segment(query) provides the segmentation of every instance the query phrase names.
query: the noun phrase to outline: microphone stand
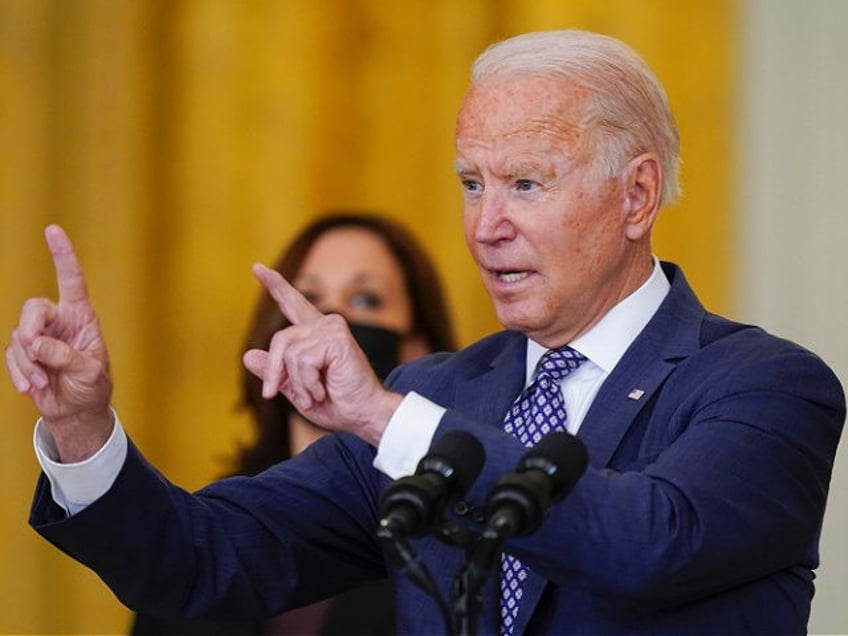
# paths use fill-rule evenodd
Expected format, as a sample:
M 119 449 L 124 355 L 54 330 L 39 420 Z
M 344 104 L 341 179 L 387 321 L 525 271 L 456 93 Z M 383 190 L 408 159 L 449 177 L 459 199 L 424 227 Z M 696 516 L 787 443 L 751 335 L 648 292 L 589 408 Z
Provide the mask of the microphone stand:
M 505 539 L 516 534 L 516 530 L 510 518 L 497 517 L 492 519 L 483 532 L 472 540 L 466 540 L 465 547 L 467 556 L 466 563 L 455 575 L 453 587 L 455 617 L 458 626 L 457 631 L 458 636 L 474 636 L 476 632 L 476 622 L 482 603 L 482 588 L 495 566 L 502 551 L 502 545 Z
M 406 525 L 403 520 L 386 518 L 381 521 L 377 531 L 377 537 L 385 552 L 395 564 L 399 565 L 403 574 L 436 601 L 442 615 L 447 636 L 476 636 L 478 615 L 482 606 L 482 588 L 498 560 L 505 540 L 520 534 L 534 514 L 540 515 L 536 501 L 519 488 L 503 488 L 488 498 L 497 503 L 497 508 L 490 517 L 488 524 L 481 534 L 476 534 L 454 522 L 445 520 L 435 528 L 434 536 L 444 543 L 462 547 L 466 554 L 466 562 L 455 574 L 452 583 L 453 616 L 446 601 L 441 596 L 429 570 L 420 558 L 404 539 Z M 516 478 L 511 478 L 503 484 L 510 485 Z
M 455 523 L 447 521 L 437 528 L 436 537 L 445 543 L 462 547 L 466 554 L 466 562 L 455 574 L 452 585 L 453 616 L 445 600 L 441 596 L 429 570 L 419 556 L 393 527 L 391 523 L 383 523 L 378 527 L 376 535 L 384 551 L 389 557 L 411 581 L 436 601 L 442 615 L 447 636 L 476 636 L 477 620 L 482 604 L 482 588 L 497 562 L 505 538 L 514 535 L 512 524 L 502 519 L 496 519 L 478 536 Z
M 495 515 L 490 518 L 489 523 L 482 533 L 472 539 L 466 536 L 463 546 L 466 550 L 467 558 L 466 563 L 455 575 L 453 587 L 455 617 L 458 626 L 457 631 L 458 636 L 474 636 L 476 632 L 476 622 L 482 603 L 482 588 L 498 561 L 505 539 L 517 535 L 519 529 L 516 523 L 516 517 L 509 515 Z
M 377 530 L 376 535 L 384 551 L 394 563 L 400 567 L 400 571 L 429 596 L 435 600 L 444 621 L 447 636 L 455 636 L 451 613 L 447 604 L 440 594 L 430 571 L 417 554 L 401 536 L 395 534 L 390 526 L 381 524 Z
M 455 575 L 453 587 L 454 603 L 454 612 L 457 624 L 457 636 L 475 636 L 477 627 L 476 623 L 482 603 L 482 587 L 489 575 L 497 558 L 500 554 L 500 547 L 503 540 L 492 530 L 487 528 L 475 541 L 468 551 L 466 563 Z

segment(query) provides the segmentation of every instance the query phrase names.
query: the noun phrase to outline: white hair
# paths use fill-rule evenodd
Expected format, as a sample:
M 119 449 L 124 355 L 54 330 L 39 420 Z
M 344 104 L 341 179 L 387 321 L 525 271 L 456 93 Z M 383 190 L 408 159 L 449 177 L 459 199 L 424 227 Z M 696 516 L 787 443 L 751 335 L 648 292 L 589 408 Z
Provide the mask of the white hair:
M 680 153 L 677 127 L 664 89 L 646 63 L 628 46 L 615 38 L 591 32 L 571 29 L 522 34 L 491 45 L 472 63 L 471 82 L 476 83 L 497 74 L 523 74 L 562 77 L 587 89 L 590 93 L 587 116 L 600 163 L 610 177 L 616 174 L 627 161 L 644 152 L 653 151 L 658 154 L 664 177 L 661 204 L 673 203 L 680 196 L 679 177 Z

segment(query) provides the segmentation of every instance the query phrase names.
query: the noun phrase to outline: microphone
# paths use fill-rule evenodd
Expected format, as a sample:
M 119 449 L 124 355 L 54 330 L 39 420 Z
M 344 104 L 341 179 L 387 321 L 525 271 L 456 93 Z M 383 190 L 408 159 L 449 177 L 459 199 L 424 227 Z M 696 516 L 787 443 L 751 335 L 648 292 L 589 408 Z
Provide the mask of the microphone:
M 450 431 L 434 442 L 430 452 L 421 459 L 414 475 L 401 478 L 389 485 L 381 500 L 383 514 L 378 532 L 383 538 L 387 535 L 397 537 L 424 535 L 435 528 L 444 507 L 449 501 L 467 490 L 481 471 L 485 457 L 483 446 L 472 434 L 462 431 Z
M 500 540 L 530 534 L 538 529 L 550 505 L 563 498 L 569 493 L 588 466 L 588 453 L 582 441 L 568 432 L 555 432 L 547 435 L 519 460 L 516 471 L 501 478 L 487 497 L 488 527 Z

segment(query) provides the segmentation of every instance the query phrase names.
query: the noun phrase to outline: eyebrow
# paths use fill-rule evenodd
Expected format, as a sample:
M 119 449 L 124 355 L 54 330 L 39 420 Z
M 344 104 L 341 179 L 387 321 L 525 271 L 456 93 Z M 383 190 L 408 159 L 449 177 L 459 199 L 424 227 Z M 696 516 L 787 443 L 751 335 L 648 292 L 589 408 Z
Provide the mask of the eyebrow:
M 365 271 L 363 272 L 357 272 L 353 278 L 352 283 L 360 283 L 379 282 L 383 277 L 377 272 Z M 310 274 L 298 274 L 294 279 L 293 283 L 308 284 L 319 284 L 320 281 L 318 276 Z
M 378 282 L 382 280 L 383 276 L 376 272 L 359 272 L 354 276 L 353 282 L 358 283 Z
M 551 162 L 547 162 L 543 165 L 540 163 L 533 163 L 529 161 L 518 161 L 512 164 L 508 159 L 503 170 L 499 171 L 510 179 L 523 178 L 529 175 L 537 175 L 544 180 L 551 180 L 556 178 L 558 173 L 555 166 Z M 457 161 L 454 168 L 457 175 L 463 177 L 470 175 L 477 174 L 477 171 L 467 168 Z
M 521 161 L 511 162 L 509 159 L 505 164 L 505 174 L 511 177 L 518 177 L 529 174 L 540 174 L 543 176 L 552 175 L 555 171 L 549 161 L 544 167 L 540 162 L 534 163 L 527 161 Z
M 455 173 L 459 176 L 464 176 L 473 173 L 473 171 L 467 168 L 458 160 L 454 162 L 454 169 Z

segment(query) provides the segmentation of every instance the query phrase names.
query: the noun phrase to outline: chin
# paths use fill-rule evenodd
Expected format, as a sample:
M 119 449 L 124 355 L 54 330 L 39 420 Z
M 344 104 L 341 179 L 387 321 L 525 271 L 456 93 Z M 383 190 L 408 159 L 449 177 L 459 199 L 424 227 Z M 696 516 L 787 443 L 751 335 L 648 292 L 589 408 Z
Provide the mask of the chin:
M 535 330 L 533 328 L 538 328 L 526 313 L 526 310 L 521 312 L 505 310 L 498 308 L 496 314 L 499 322 L 505 329 L 517 331 L 527 334 Z

